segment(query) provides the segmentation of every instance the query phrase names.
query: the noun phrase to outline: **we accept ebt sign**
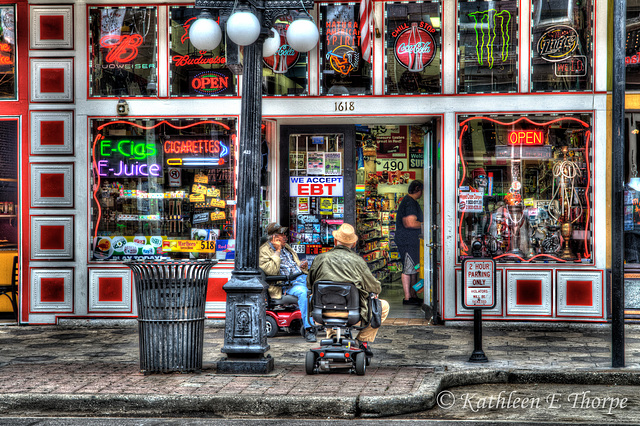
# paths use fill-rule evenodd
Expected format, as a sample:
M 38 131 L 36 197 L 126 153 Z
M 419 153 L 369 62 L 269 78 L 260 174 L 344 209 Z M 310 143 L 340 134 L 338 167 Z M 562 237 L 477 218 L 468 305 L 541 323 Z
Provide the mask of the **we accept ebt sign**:
M 290 197 L 297 197 L 310 196 L 321 197 L 343 197 L 344 176 L 301 176 L 299 177 L 290 177 Z

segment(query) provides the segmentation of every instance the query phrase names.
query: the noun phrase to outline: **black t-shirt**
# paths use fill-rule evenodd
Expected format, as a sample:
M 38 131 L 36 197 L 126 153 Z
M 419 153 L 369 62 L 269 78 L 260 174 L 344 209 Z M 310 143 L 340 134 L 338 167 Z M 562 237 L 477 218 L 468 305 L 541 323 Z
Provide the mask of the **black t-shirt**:
M 395 241 L 397 246 L 406 245 L 413 245 L 419 243 L 419 238 L 421 233 L 421 229 L 406 228 L 403 223 L 403 217 L 415 216 L 419 222 L 423 222 L 424 219 L 422 210 L 418 202 L 408 195 L 405 195 L 402 200 L 397 211 L 396 222 Z

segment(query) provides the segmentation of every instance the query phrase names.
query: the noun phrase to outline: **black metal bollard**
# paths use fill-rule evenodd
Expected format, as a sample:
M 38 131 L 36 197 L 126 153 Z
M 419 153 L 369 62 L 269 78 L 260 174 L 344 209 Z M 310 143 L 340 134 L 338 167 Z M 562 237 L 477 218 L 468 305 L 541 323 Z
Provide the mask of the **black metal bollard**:
M 144 374 L 178 372 L 199 372 L 202 368 L 205 310 L 209 270 L 218 262 L 214 260 L 142 260 L 126 262 L 133 272 L 137 299 L 139 340 L 140 368 Z

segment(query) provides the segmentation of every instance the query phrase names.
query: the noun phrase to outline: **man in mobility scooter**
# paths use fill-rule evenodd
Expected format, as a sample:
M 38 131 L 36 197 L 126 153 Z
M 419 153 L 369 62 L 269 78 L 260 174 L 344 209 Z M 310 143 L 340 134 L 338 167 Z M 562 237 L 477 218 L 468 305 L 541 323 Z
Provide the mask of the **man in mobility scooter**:
M 280 286 L 269 283 L 269 296 L 273 299 L 282 299 L 283 294 L 297 297 L 297 303 L 301 314 L 305 339 L 309 342 L 317 341 L 315 329 L 310 322 L 308 312 L 308 293 L 306 285 L 306 274 L 308 270 L 308 264 L 306 260 L 301 262 L 296 254 L 287 242 L 287 233 L 288 229 L 273 221 L 267 227 L 268 240 L 260 247 L 259 254 L 260 267 L 266 276 L 281 275 L 288 276 L 303 272 L 290 285 Z
M 328 332 L 327 339 L 322 339 L 320 348 L 314 348 L 307 354 L 306 369 L 308 374 L 335 368 L 348 368 L 362 376 L 372 356 L 371 344 L 375 339 L 378 330 L 370 325 L 369 299 L 371 292 L 375 298 L 381 291 L 381 284 L 372 274 L 363 258 L 353 251 L 358 239 L 354 229 L 350 224 L 343 224 L 339 229 L 333 232 L 335 248 L 317 256 L 314 260 L 308 274 L 307 280 L 308 286 L 313 290 L 312 301 L 313 317 L 316 322 L 325 325 Z M 389 312 L 389 303 L 381 299 L 381 321 L 385 320 Z M 351 337 L 351 326 L 357 326 L 358 322 L 361 327 L 354 341 Z

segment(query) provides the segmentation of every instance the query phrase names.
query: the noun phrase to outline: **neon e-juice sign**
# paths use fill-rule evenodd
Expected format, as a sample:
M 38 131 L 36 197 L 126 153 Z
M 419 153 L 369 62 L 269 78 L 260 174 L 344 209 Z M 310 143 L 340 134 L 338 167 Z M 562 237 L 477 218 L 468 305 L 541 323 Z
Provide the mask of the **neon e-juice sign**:
M 156 163 L 148 164 L 139 162 L 157 154 L 158 150 L 155 143 L 149 143 L 145 141 L 137 141 L 124 139 L 117 141 L 105 139 L 99 142 L 99 153 L 102 158 L 107 158 L 96 162 L 98 174 L 103 177 L 109 176 L 118 177 L 146 177 L 150 176 L 159 177 L 162 172 L 161 164 Z M 128 159 L 128 161 L 120 160 L 113 166 L 110 160 L 115 157 Z M 131 163 L 130 160 L 140 160 Z

